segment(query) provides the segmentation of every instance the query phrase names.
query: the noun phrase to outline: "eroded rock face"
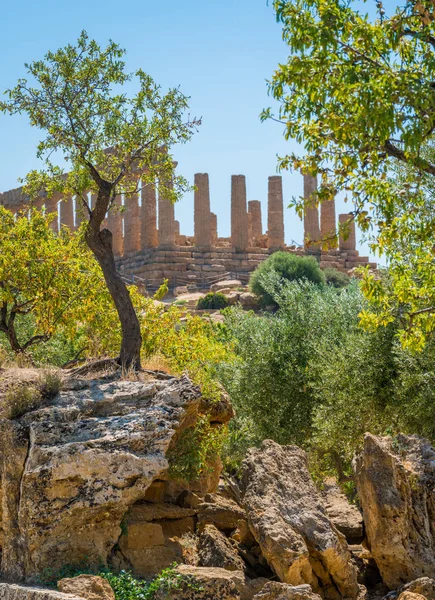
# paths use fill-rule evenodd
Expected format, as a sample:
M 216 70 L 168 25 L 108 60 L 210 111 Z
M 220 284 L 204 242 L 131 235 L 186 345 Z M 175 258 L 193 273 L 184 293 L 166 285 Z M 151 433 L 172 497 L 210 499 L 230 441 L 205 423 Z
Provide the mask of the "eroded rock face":
M 335 479 L 331 477 L 325 480 L 322 493 L 324 500 L 326 512 L 329 518 L 335 526 L 346 538 L 349 544 L 358 544 L 362 542 L 364 534 L 363 529 L 363 520 L 362 515 L 356 506 L 350 503 L 339 487 Z
M 321 600 L 321 597 L 313 592 L 310 586 L 306 584 L 305 585 L 293 586 L 287 584 L 276 582 L 268 582 L 259 593 L 254 596 L 253 600 Z
M 199 390 L 186 378 L 163 381 L 136 382 L 128 381 L 76 381 L 63 391 L 46 407 L 32 412 L 15 421 L 1 420 L 1 426 L 3 514 L 4 543 L 2 557 L 2 567 L 4 578 L 31 580 L 48 567 L 54 569 L 66 564 L 72 565 L 86 561 L 90 568 L 108 564 L 110 556 L 122 533 L 121 524 L 130 507 L 145 497 L 147 490 L 153 481 L 167 479 L 168 463 L 166 453 L 176 433 L 194 420 L 202 401 Z
M 245 567 L 244 563 L 231 543 L 226 536 L 213 525 L 206 525 L 201 532 L 199 539 L 199 561 L 200 566 L 209 567 L 218 567 L 233 571 L 244 571 Z
M 3 600 L 83 600 L 83 598 L 53 590 L 38 588 L 27 587 L 14 584 L 0 583 L 0 599 Z
M 59 590 L 64 593 L 83 598 L 85 600 L 115 600 L 115 595 L 113 590 L 108 581 L 102 577 L 83 574 L 76 577 L 70 578 L 65 578 L 59 581 L 57 585 Z
M 307 584 L 327 598 L 345 597 L 356 598 L 358 594 L 357 571 L 351 560 L 351 556 L 344 536 L 338 532 L 327 517 L 321 498 L 312 481 L 308 471 L 305 451 L 295 446 L 281 446 L 267 439 L 259 449 L 250 449 L 243 465 L 242 488 L 243 500 L 248 516 L 250 528 L 269 564 L 282 582 L 294 585 Z
M 378 566 L 384 582 L 390 589 L 395 589 L 406 583 L 421 577 L 435 577 L 435 451 L 427 440 L 416 436 L 399 435 L 394 441 L 391 437 L 377 437 L 367 433 L 364 442 L 364 449 L 354 462 L 358 493 L 363 510 L 366 533 L 372 555 Z

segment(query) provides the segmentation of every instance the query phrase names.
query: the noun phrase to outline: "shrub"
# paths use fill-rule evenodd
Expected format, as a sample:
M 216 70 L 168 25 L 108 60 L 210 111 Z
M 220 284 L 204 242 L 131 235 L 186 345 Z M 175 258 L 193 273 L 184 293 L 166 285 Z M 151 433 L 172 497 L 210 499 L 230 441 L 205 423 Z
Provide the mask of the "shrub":
M 4 394 L 4 413 L 5 417 L 12 420 L 17 419 L 29 412 L 39 407 L 42 403 L 43 399 L 40 391 L 35 387 L 28 385 L 18 385 L 11 388 Z
M 346 287 L 350 284 L 350 279 L 348 275 L 337 270 L 333 268 L 325 268 L 323 271 L 327 284 L 339 289 Z
M 273 254 L 265 261 L 258 266 L 251 276 L 249 286 L 252 292 L 259 296 L 262 300 L 263 305 L 276 305 L 276 301 L 268 291 L 265 286 L 264 282 L 265 278 L 272 273 L 278 275 L 282 281 L 300 281 L 305 280 L 317 284 L 321 284 L 325 282 L 325 277 L 316 260 L 313 256 L 299 256 L 286 252 L 280 251 Z
M 228 301 L 225 295 L 221 293 L 217 292 L 216 293 L 210 292 L 203 297 L 199 299 L 197 305 L 197 309 L 201 310 L 208 309 L 222 309 L 228 307 Z

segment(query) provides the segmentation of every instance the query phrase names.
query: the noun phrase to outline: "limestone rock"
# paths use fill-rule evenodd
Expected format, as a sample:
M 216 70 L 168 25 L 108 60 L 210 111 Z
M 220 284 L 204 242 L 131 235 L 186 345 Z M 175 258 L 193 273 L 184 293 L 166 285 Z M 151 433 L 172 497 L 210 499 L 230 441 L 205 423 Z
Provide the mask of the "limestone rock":
M 199 542 L 199 565 L 205 567 L 218 567 L 233 571 L 244 571 L 245 567 L 244 563 L 229 540 L 213 525 L 205 525 L 200 535 Z
M 357 544 L 362 542 L 364 533 L 363 530 L 363 520 L 362 515 L 356 506 L 351 504 L 340 489 L 334 478 L 327 478 L 324 483 L 323 494 L 327 515 L 336 528 L 344 534 L 349 544 Z
M 315 592 L 321 592 L 327 598 L 345 597 L 356 598 L 359 593 L 356 568 L 351 561 L 351 556 L 344 536 L 338 532 L 327 517 L 321 498 L 312 481 L 308 471 L 306 453 L 296 446 L 281 446 L 267 439 L 259 449 L 250 449 L 243 464 L 241 488 L 251 530 L 260 546 L 264 556 L 281 581 L 293 585 L 310 584 Z
M 276 582 L 268 582 L 259 593 L 255 595 L 253 600 L 321 600 L 321 597 L 317 594 L 313 593 L 311 587 L 307 584 L 297 586 Z
M 427 600 L 425 597 L 420 594 L 415 593 L 407 591 L 405 591 L 400 594 L 399 599 L 400 600 Z
M 108 581 L 102 577 L 83 574 L 73 578 L 65 578 L 59 581 L 57 585 L 59 590 L 64 593 L 69 594 L 83 598 L 86 600 L 115 600 L 115 595 L 113 590 Z
M 391 437 L 377 437 L 366 433 L 363 451 L 355 458 L 354 465 L 358 493 L 362 507 L 368 543 L 373 557 L 377 564 L 384 582 L 391 589 L 395 589 L 408 582 L 420 577 L 435 577 L 435 534 L 433 526 L 435 511 L 435 451 L 427 440 L 416 436 L 399 435 L 394 441 Z
M 105 565 L 121 535 L 121 523 L 129 508 L 146 497 L 147 490 L 155 480 L 165 481 L 168 469 L 166 453 L 176 433 L 195 420 L 202 400 L 199 390 L 185 377 L 180 379 L 154 380 L 146 382 L 114 380 L 72 382 L 56 396 L 49 406 L 33 411 L 14 421 L 0 420 L 0 442 L 3 450 L 2 477 L 4 545 L 2 555 L 3 577 L 30 580 L 48 567 L 57 569 L 66 564 L 73 566 L 87 557 L 90 569 Z
M 0 600 L 84 600 L 82 598 L 50 589 L 46 589 L 34 587 L 27 587 L 14 584 L 0 583 Z
M 254 294 L 250 292 L 244 292 L 246 293 L 241 293 L 239 297 L 239 301 L 242 307 L 246 309 L 255 309 L 259 307 L 260 303 L 259 298 Z
M 171 589 L 170 594 L 164 589 L 159 590 L 156 595 L 156 600 L 192 600 L 241 600 L 240 589 L 244 587 L 245 577 L 242 572 L 231 572 L 224 569 L 216 568 L 212 568 L 194 567 L 185 565 L 181 565 L 176 568 L 176 572 L 182 578 L 177 589 Z
M 242 282 L 238 280 L 225 280 L 223 281 L 217 282 L 211 285 L 210 290 L 212 292 L 219 292 L 223 289 L 236 289 L 242 287 Z
M 413 596 L 423 597 L 427 600 L 435 600 L 435 580 L 427 577 L 423 577 L 417 579 L 402 586 L 398 589 L 388 593 L 384 600 L 396 600 L 400 597 L 403 600 L 418 600 Z
M 236 529 L 238 521 L 245 517 L 245 511 L 234 501 L 215 494 L 206 496 L 206 501 L 198 507 L 198 521 L 199 525 L 213 524 L 222 531 L 231 532 Z

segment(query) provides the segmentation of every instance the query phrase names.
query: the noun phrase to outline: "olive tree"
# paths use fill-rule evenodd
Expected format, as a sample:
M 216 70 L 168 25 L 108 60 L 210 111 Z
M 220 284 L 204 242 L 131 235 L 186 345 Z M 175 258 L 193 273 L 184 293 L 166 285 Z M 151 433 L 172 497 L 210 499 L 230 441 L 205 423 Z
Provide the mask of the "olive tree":
M 49 196 L 55 193 L 72 194 L 81 201 L 83 212 L 87 220 L 85 239 L 103 271 L 105 281 L 115 304 L 121 324 L 122 340 L 119 360 L 123 366 L 139 366 L 141 342 L 140 326 L 128 290 L 116 269 L 112 246 L 112 233 L 101 225 L 108 211 L 113 210 L 116 195 L 137 193 L 139 178 L 142 184 L 159 185 L 160 192 L 172 201 L 176 201 L 189 187 L 186 180 L 174 172 L 174 161 L 170 152 L 174 144 L 188 141 L 201 121 L 187 117 L 188 99 L 177 87 L 164 93 L 149 75 L 140 69 L 134 73 L 127 72 L 124 60 L 125 51 L 112 41 L 103 49 L 83 31 L 74 45 L 68 45 L 54 52 L 48 52 L 43 59 L 25 65 L 29 79 L 19 79 L 16 87 L 7 91 L 8 99 L 0 104 L 0 108 L 12 114 L 21 113 L 27 114 L 31 125 L 41 130 L 44 135 L 37 148 L 37 156 L 44 161 L 43 170 L 30 172 L 25 181 L 25 189 L 34 198 L 43 192 Z M 70 165 L 67 175 L 55 160 L 63 156 Z M 89 191 L 96 195 L 95 205 L 90 207 L 88 201 Z

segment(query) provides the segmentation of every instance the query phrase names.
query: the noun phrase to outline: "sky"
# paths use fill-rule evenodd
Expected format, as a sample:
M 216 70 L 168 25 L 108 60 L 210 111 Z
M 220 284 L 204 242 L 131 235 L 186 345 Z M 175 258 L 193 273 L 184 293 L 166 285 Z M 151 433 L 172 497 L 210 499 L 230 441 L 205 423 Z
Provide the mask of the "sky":
M 262 200 L 263 228 L 267 227 L 267 178 L 277 173 L 277 156 L 298 150 L 297 143 L 284 141 L 282 126 L 271 121 L 261 123 L 259 117 L 261 110 L 273 103 L 268 96 L 266 81 L 280 62 L 285 61 L 287 54 L 271 4 L 264 0 L 156 0 L 130 0 L 124 4 L 118 0 L 37 0 L 23 0 L 2 6 L 2 24 L 0 74 L 0 90 L 14 86 L 18 78 L 26 76 L 24 63 L 40 59 L 46 52 L 74 42 L 83 28 L 103 46 L 111 38 L 127 50 L 127 70 L 141 68 L 150 74 L 164 89 L 177 86 L 190 98 L 190 115 L 202 118 L 202 126 L 189 143 L 173 148 L 179 171 L 192 182 L 195 173 L 209 172 L 212 210 L 218 215 L 219 236 L 228 236 L 230 231 L 230 187 L 232 174 L 244 174 L 247 179 L 248 200 Z M 0 115 L 0 192 L 19 187 L 18 179 L 39 165 L 34 150 L 41 134 L 30 126 L 25 117 Z M 193 235 L 193 194 L 188 194 L 175 206 L 176 217 L 180 222 L 182 234 Z M 303 226 L 292 208 L 285 210 L 286 243 L 303 243 Z M 301 174 L 284 172 L 283 177 L 285 207 L 291 202 L 292 197 L 302 195 L 303 182 Z M 337 212 L 349 212 L 352 207 L 338 200 Z M 364 243 L 359 249 L 362 254 L 369 254 Z

